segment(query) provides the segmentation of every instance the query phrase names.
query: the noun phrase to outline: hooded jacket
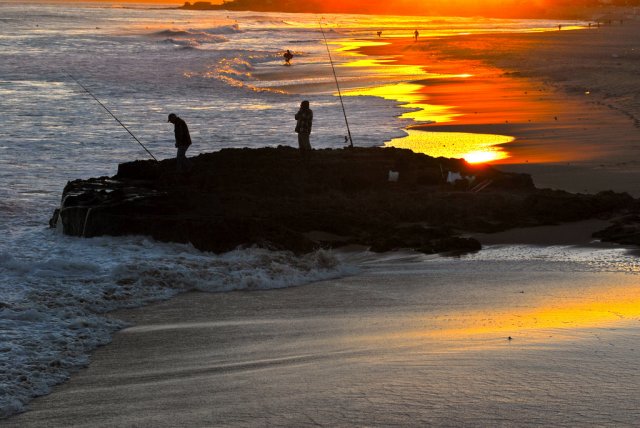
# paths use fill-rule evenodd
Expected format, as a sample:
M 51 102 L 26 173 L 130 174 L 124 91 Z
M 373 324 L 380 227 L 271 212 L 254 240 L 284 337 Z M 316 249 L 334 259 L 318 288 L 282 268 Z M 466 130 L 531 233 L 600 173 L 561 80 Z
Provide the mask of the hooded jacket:
M 176 117 L 174 125 L 175 139 L 176 140 L 175 147 L 189 147 L 192 143 L 187 125 L 183 119 Z

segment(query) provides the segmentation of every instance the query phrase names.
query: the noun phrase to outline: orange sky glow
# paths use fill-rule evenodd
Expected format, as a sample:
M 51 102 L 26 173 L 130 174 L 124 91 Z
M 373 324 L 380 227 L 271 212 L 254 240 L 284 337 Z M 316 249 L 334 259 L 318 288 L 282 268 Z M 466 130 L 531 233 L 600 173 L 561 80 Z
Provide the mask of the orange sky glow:
M 296 9 L 304 8 L 308 11 L 319 12 L 383 14 L 424 15 L 468 15 L 507 17 L 551 17 L 555 15 L 567 16 L 573 13 L 578 14 L 581 7 L 594 3 L 594 0 L 432 0 L 428 1 L 420 0 L 355 0 L 307 0 L 303 3 L 290 0 L 235 0 L 244 5 L 255 5 L 257 10 L 262 10 L 266 7 L 284 11 L 301 11 Z M 80 3 L 90 1 L 118 4 L 123 3 L 150 3 L 181 6 L 185 1 L 175 0 L 52 0 L 61 2 Z M 222 0 L 206 0 L 213 4 L 222 4 Z M 200 0 L 190 0 L 194 3 Z M 25 4 L 32 1 L 25 0 Z

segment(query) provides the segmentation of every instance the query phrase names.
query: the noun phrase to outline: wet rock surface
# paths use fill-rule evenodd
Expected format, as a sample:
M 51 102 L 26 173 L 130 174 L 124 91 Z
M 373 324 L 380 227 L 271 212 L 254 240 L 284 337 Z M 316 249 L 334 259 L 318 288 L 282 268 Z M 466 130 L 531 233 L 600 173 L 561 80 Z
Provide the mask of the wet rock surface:
M 630 195 L 611 192 L 587 195 L 535 188 L 529 175 L 502 172 L 492 167 L 470 165 L 462 160 L 431 157 L 395 148 L 367 148 L 314 150 L 307 159 L 291 147 L 255 149 L 225 149 L 191 158 L 192 170 L 187 174 L 177 174 L 175 160 L 130 162 L 119 165 L 117 176 L 70 181 L 63 191 L 61 207 L 55 212 L 49 225 L 61 228 L 66 235 L 86 236 L 142 234 L 161 241 L 191 243 L 202 251 L 225 252 L 240 246 L 254 245 L 303 253 L 322 247 L 334 247 L 351 244 L 365 245 L 378 252 L 408 247 L 427 253 L 476 251 L 481 243 L 463 235 L 469 232 L 495 232 L 512 228 L 607 217 L 637 209 L 638 203 Z M 459 173 L 467 179 L 446 183 L 449 171 Z M 398 171 L 398 181 L 389 181 L 389 171 Z M 607 237 L 620 243 L 627 238 Z

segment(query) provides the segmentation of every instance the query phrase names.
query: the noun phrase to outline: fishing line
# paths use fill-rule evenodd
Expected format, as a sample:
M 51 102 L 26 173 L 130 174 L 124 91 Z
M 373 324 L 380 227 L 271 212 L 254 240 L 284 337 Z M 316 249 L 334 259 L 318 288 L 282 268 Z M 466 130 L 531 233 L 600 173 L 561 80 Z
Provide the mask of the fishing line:
M 326 37 L 323 29 L 321 21 L 319 19 L 319 24 L 323 37 L 332 69 L 337 89 L 342 109 L 347 130 L 348 134 L 348 138 L 350 145 L 348 146 L 353 147 L 353 143 L 351 135 L 347 117 L 339 84 L 334 65 L 330 52 Z
M 109 109 L 92 93 L 79 81 L 75 77 L 68 73 L 66 74 L 72 79 L 86 92 L 101 106 L 122 126 L 149 155 L 158 163 L 158 160 L 144 145 Z

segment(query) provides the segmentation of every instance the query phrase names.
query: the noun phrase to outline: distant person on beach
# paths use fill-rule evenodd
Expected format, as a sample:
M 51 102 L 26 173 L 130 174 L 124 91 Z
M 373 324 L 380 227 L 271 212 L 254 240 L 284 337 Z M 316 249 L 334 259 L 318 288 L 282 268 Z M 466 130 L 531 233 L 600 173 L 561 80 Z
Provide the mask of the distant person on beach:
M 305 155 L 311 151 L 310 139 L 313 117 L 313 113 L 309 106 L 309 101 L 306 100 L 301 102 L 299 111 L 294 115 L 297 122 L 294 132 L 298 133 L 298 138 L 299 148 L 302 154 Z
M 288 65 L 290 65 L 290 62 L 293 57 L 293 55 L 290 50 L 287 50 L 284 54 L 283 56 L 285 60 L 285 64 Z
M 174 123 L 175 141 L 175 146 L 177 149 L 177 154 L 176 159 L 178 172 L 188 172 L 190 168 L 190 164 L 186 156 L 186 152 L 192 142 L 186 122 L 175 114 L 171 113 L 168 117 L 168 122 Z
M 380 39 L 382 32 L 383 31 L 378 31 L 377 34 L 377 35 Z
M 414 36 L 416 42 L 418 39 L 419 33 L 417 29 L 414 32 Z

